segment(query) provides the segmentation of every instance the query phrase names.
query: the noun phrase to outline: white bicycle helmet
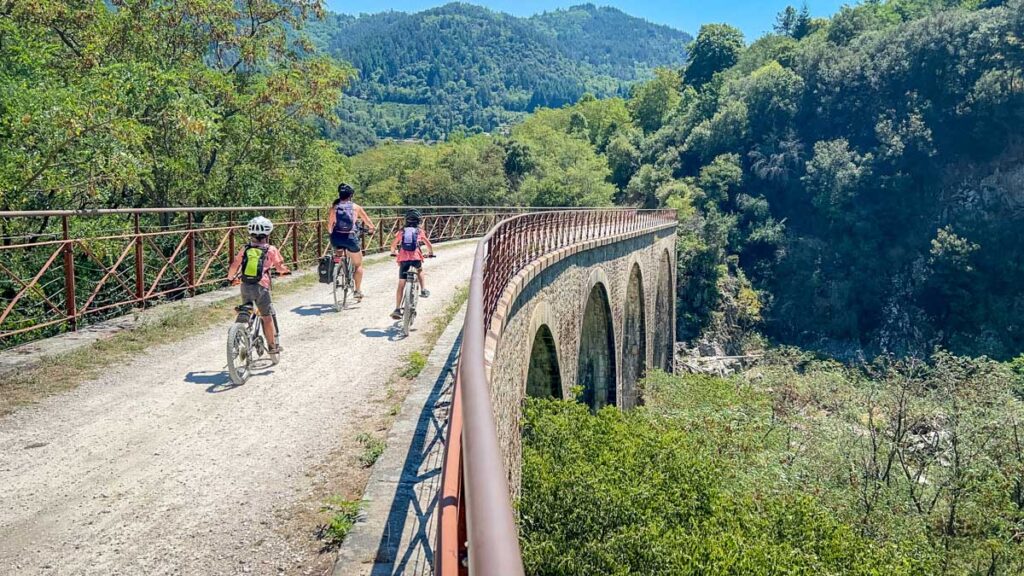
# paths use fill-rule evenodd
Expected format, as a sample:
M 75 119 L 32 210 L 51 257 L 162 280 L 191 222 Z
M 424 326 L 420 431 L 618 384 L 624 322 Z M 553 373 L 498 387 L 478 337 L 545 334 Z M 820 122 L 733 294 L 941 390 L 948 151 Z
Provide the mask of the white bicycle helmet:
M 252 235 L 265 235 L 269 236 L 273 229 L 273 223 L 268 219 L 261 216 L 257 216 L 248 222 L 248 232 Z

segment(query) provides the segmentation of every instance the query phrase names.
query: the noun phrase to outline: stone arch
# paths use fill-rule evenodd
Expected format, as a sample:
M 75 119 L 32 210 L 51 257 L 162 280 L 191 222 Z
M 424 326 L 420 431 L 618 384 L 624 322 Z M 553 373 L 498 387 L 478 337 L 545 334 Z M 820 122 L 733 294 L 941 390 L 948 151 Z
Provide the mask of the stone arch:
M 645 374 L 647 367 L 647 337 L 643 280 L 642 272 L 638 263 L 634 263 L 630 269 L 625 294 L 622 340 L 621 370 L 622 388 L 619 404 L 623 409 L 630 409 L 642 402 L 637 389 L 637 383 Z
M 578 357 L 577 382 L 583 389 L 581 399 L 595 411 L 607 405 L 616 405 L 617 381 L 615 335 L 612 313 L 606 284 L 599 281 L 593 283 L 585 304 L 580 332 L 580 345 Z
M 562 396 L 562 383 L 556 343 L 552 332 L 547 324 L 542 324 L 534 333 L 527 372 L 526 389 L 527 396 L 539 398 L 558 398 Z
M 675 328 L 673 324 L 674 313 L 672 288 L 674 284 L 672 280 L 671 258 L 667 250 L 663 254 L 658 265 L 658 274 L 655 305 L 653 344 L 653 355 L 654 367 L 668 372 L 672 371 L 674 358 L 673 341 L 672 332 Z

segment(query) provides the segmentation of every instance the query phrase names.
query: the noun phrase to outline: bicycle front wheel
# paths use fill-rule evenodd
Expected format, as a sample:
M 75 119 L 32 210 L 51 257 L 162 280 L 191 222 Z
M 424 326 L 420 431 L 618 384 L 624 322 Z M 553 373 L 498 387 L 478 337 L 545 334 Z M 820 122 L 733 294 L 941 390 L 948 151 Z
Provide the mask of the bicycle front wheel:
M 230 379 L 236 385 L 243 385 L 251 374 L 252 352 L 250 339 L 247 325 L 243 323 L 233 323 L 229 330 L 227 341 L 227 368 Z

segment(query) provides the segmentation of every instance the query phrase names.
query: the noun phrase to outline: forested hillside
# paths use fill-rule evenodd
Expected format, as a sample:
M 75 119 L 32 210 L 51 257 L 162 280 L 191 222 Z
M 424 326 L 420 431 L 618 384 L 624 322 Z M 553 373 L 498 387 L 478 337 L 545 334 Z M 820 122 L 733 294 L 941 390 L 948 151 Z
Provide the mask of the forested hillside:
M 388 147 L 354 159 L 350 167 L 370 190 L 431 190 L 460 199 L 458 170 L 446 166 L 458 156 L 505 172 L 504 189 L 496 196 L 536 205 L 572 205 L 608 202 L 649 207 L 664 205 L 680 208 L 683 219 L 679 266 L 679 336 L 687 340 L 706 337 L 736 351 L 753 329 L 778 340 L 845 354 L 861 351 L 924 355 L 937 344 L 959 352 L 1009 358 L 1024 350 L 1024 240 L 1024 142 L 1019 131 L 1024 115 L 1024 8 L 1021 1 L 977 3 L 942 0 L 893 0 L 845 8 L 831 20 L 780 19 L 779 31 L 747 45 L 740 31 L 727 25 L 705 26 L 693 45 L 685 69 L 659 71 L 655 80 L 634 87 L 629 99 L 591 100 L 557 110 L 539 110 L 504 138 L 453 142 L 430 152 L 431 161 L 387 162 L 386 174 L 366 169 L 367 158 L 424 157 L 403 147 Z
M 467 4 L 452 4 L 418 13 L 387 12 L 357 17 L 333 14 L 310 26 L 310 35 L 323 50 L 340 59 L 352 63 L 359 73 L 340 109 L 342 126 L 331 133 L 348 151 L 363 149 L 379 136 L 438 140 L 456 131 L 488 132 L 539 107 L 558 107 L 576 102 L 584 93 L 606 96 L 625 94 L 633 80 L 648 78 L 655 66 L 679 66 L 685 61 L 685 46 L 690 39 L 685 33 L 634 18 L 614 9 L 584 5 L 523 19 Z

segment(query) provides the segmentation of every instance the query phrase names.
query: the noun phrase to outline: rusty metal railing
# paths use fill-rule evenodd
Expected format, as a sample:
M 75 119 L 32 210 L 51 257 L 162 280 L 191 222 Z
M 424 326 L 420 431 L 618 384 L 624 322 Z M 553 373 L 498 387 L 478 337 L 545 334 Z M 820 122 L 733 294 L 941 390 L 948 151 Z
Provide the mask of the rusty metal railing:
M 599 210 L 568 210 L 516 215 L 497 224 L 480 242 L 476 253 L 464 326 L 462 350 L 456 376 L 455 399 L 449 423 L 439 505 L 437 542 L 435 548 L 435 574 L 441 576 L 479 575 L 494 576 L 522 576 L 523 567 L 507 476 L 497 434 L 491 401 L 485 356 L 486 337 L 501 296 L 513 278 L 529 264 L 555 251 L 596 240 L 649 230 L 654 231 L 676 222 L 676 211 L 667 210 L 603 209 Z
M 327 250 L 329 233 L 326 229 L 326 207 L 239 207 L 0 212 L 0 349 L 55 334 L 161 301 L 180 299 L 223 286 L 232 255 L 247 240 L 246 221 L 256 215 L 265 215 L 276 223 L 272 240 L 293 267 L 311 265 Z M 424 228 L 434 242 L 480 237 L 500 220 L 523 209 L 502 207 L 446 207 L 422 207 Z M 402 224 L 405 207 L 365 207 L 377 224 L 377 232 L 366 240 L 367 252 L 383 251 Z

